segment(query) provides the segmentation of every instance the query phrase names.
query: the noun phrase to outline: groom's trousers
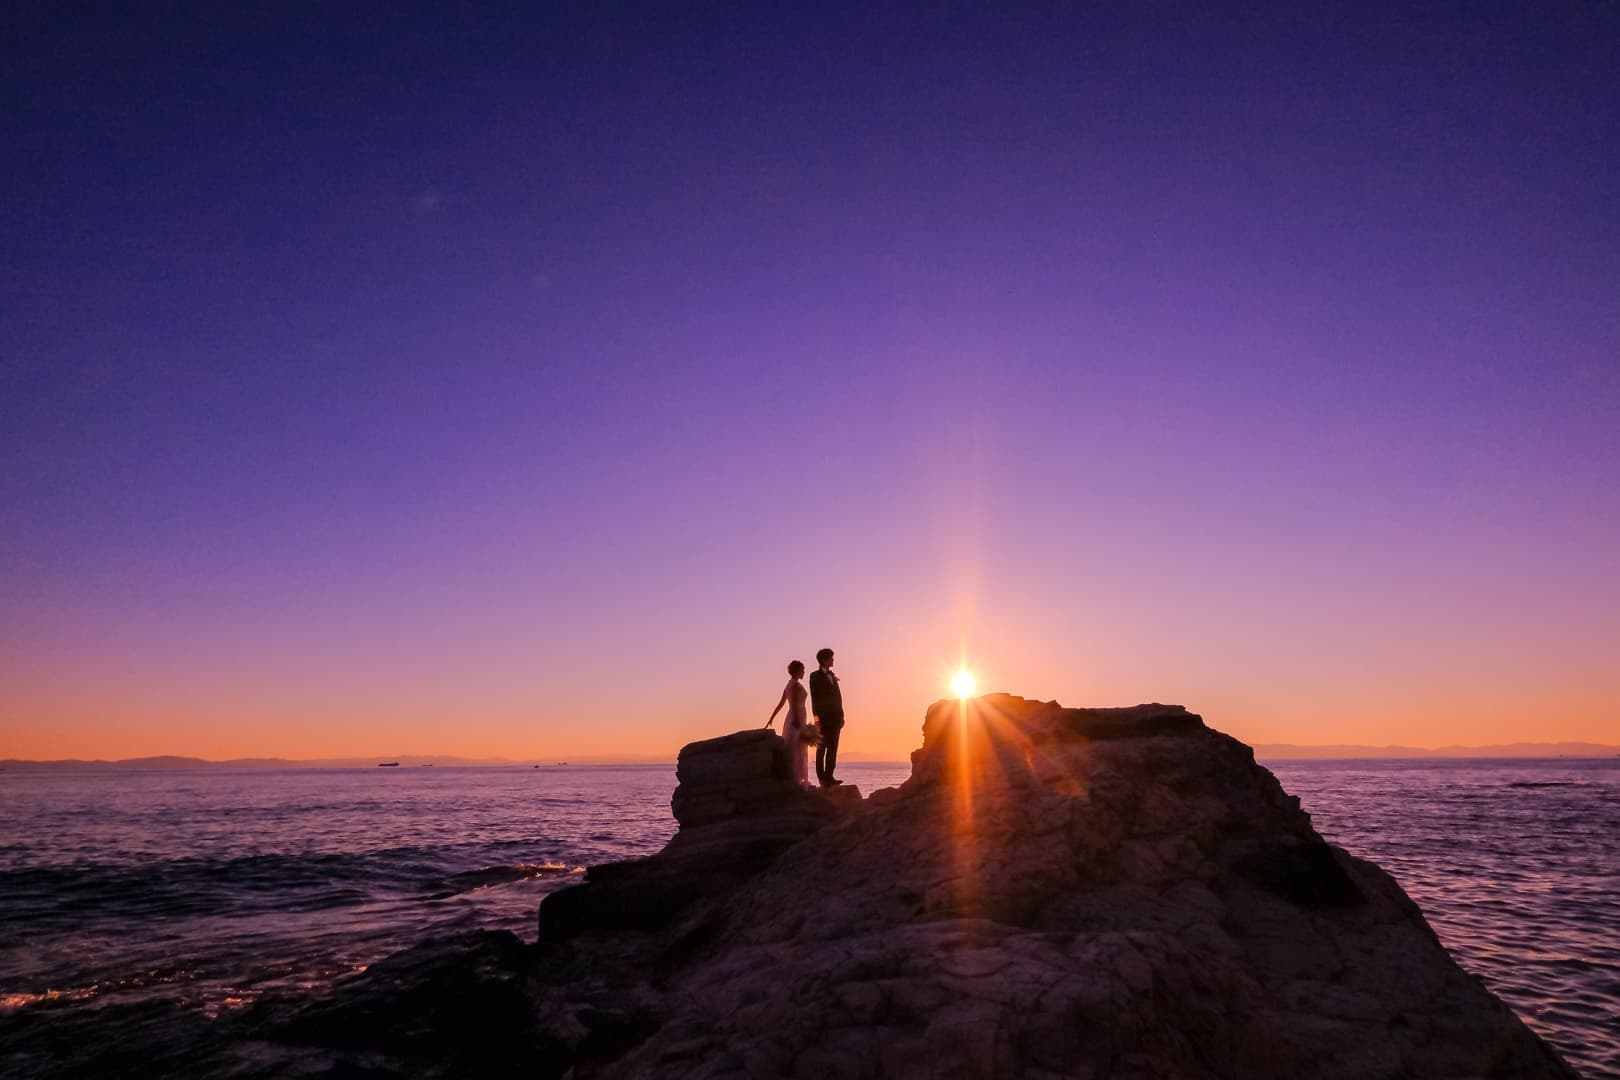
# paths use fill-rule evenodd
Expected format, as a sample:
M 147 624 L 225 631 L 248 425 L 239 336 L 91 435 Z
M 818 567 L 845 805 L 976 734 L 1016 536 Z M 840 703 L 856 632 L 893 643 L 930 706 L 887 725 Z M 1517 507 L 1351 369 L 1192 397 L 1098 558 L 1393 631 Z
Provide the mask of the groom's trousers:
M 836 767 L 839 741 L 844 722 L 843 715 L 818 717 L 821 738 L 816 751 L 816 773 L 819 781 L 824 785 L 833 778 Z

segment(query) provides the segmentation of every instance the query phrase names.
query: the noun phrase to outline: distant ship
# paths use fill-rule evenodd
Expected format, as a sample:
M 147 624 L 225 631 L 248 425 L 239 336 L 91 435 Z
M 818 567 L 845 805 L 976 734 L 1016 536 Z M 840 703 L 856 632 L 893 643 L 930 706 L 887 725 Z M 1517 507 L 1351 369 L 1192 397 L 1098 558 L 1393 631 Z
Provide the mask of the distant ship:
M 399 767 L 400 763 L 397 761 L 392 762 L 387 762 L 379 763 L 377 767 Z

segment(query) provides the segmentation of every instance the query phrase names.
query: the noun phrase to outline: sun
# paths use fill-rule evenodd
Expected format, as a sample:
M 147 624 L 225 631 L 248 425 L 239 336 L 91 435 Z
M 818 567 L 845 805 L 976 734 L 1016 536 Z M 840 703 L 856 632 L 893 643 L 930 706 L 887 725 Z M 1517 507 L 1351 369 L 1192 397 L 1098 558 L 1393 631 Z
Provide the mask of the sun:
M 951 688 L 958 697 L 963 698 L 971 697 L 974 693 L 976 686 L 976 681 L 973 675 L 965 670 L 960 670 L 951 678 Z

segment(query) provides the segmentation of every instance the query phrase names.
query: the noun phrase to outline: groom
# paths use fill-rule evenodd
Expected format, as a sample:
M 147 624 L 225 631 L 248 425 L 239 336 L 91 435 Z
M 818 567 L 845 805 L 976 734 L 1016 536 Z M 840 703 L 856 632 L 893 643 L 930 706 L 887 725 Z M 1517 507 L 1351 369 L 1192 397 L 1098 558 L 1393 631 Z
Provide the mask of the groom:
M 810 677 L 809 684 L 812 711 L 817 719 L 821 736 L 816 752 L 816 772 L 822 787 L 830 787 L 842 784 L 833 774 L 836 768 L 839 740 L 844 723 L 843 703 L 837 677 L 833 674 L 834 652 L 829 648 L 822 648 L 816 655 L 819 667 Z

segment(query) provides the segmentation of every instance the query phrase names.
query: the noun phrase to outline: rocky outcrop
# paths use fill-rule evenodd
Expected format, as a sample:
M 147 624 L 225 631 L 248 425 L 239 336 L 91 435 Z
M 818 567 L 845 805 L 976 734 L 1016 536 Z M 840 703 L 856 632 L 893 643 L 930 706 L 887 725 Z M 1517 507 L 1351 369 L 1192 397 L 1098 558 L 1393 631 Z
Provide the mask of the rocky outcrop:
M 1243 746 L 1176 705 L 1087 710 L 993 694 L 929 708 L 909 781 L 863 800 L 850 789 L 802 790 L 788 780 L 782 740 L 763 730 L 694 743 L 681 753 L 672 807 L 681 829 L 658 855 L 591 868 L 584 883 L 546 897 L 534 946 L 508 933 L 477 933 L 420 945 L 372 966 L 326 995 L 274 993 L 211 1021 L 194 1011 L 150 1025 L 143 1005 L 111 1006 L 64 1027 L 29 1014 L 9 1020 L 7 1075 L 159 1074 L 180 1077 L 352 1077 L 909 1078 L 1570 1078 L 1568 1067 L 1477 981 L 1456 966 L 1397 883 L 1376 867 L 1322 841 L 1301 808 Z
M 931 707 L 909 782 L 861 801 L 796 790 L 786 782 L 770 733 L 741 733 L 684 750 L 673 808 L 683 828 L 659 856 L 593 870 L 583 885 L 549 896 L 542 906 L 534 995 L 537 1023 L 574 1076 L 687 1077 L 1569 1077 L 1561 1061 L 1474 978 L 1457 968 L 1398 884 L 1376 867 L 1327 844 L 1251 751 L 1176 705 L 1087 710 L 997 695 Z
M 772 731 L 763 729 L 742 732 L 688 744 L 678 755 L 676 774 L 678 785 L 671 799 L 671 811 L 683 830 L 736 820 L 764 817 L 777 818 L 803 813 L 818 817 L 826 805 L 817 792 L 803 791 L 792 781 L 786 742 Z
M 646 858 L 591 867 L 583 883 L 549 895 L 541 905 L 542 932 L 552 943 L 584 932 L 654 931 L 666 926 L 699 901 L 725 897 L 741 883 L 767 870 L 782 853 L 860 804 L 859 790 L 849 785 L 827 791 L 802 788 L 792 780 L 785 741 L 771 730 L 751 730 L 689 744 L 679 754 L 676 773 L 678 784 L 670 804 L 681 829 L 660 854 Z

